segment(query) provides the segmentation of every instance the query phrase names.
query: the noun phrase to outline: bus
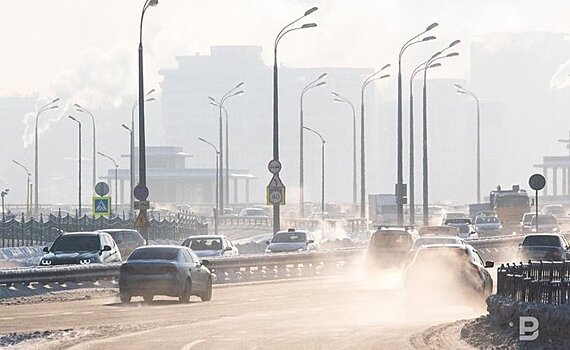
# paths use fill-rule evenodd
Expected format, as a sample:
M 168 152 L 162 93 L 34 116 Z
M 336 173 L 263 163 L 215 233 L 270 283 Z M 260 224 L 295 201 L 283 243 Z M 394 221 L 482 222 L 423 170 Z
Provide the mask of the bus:
M 496 190 L 490 192 L 490 204 L 492 209 L 494 210 L 502 224 L 505 233 L 509 234 L 517 231 L 518 226 L 522 219 L 524 214 L 530 211 L 530 203 L 528 195 L 526 191 L 522 189 L 517 185 L 513 185 L 511 190 L 502 190 L 499 185 Z

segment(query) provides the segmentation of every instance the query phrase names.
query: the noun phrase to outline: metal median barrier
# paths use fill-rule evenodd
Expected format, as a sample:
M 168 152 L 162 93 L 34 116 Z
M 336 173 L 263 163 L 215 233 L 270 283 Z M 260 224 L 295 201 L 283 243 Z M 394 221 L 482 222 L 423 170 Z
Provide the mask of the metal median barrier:
M 563 261 L 530 261 L 526 263 L 501 265 L 497 272 L 497 294 L 504 296 L 518 302 L 525 302 L 539 304 L 553 304 L 558 305 L 570 303 L 570 261 L 567 260 Z

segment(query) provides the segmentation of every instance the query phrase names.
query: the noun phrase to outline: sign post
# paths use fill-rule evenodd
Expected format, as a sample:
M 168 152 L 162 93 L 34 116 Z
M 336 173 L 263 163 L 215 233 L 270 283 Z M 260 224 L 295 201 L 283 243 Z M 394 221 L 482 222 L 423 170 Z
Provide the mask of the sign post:
M 279 173 L 282 168 L 282 165 L 278 159 L 274 159 L 269 162 L 268 167 L 269 172 L 273 174 L 272 178 L 266 189 L 266 201 L 268 205 L 273 205 L 274 209 L 273 228 L 274 233 L 278 232 L 280 228 L 279 206 L 286 204 L 285 196 L 286 192 L 285 187 L 283 183 L 279 177 Z
M 535 225 L 536 233 L 538 233 L 538 219 L 539 221 L 538 212 L 539 205 L 538 196 L 538 191 L 543 189 L 546 185 L 546 181 L 543 175 L 539 174 L 533 174 L 529 179 L 529 184 L 532 189 L 535 190 Z

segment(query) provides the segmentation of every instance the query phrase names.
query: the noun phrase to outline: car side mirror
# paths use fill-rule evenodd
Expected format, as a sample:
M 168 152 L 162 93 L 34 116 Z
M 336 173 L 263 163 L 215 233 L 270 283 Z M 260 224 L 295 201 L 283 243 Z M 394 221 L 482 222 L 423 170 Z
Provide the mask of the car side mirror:
M 270 243 L 270 242 L 268 239 L 266 242 L 266 245 L 269 245 Z
M 469 235 L 473 235 L 477 233 L 475 231 L 471 231 Z
M 47 246 L 43 248 L 43 252 L 48 253 L 49 252 L 49 248 Z
M 207 266 L 206 267 L 210 265 L 210 261 L 205 259 L 203 259 L 202 261 L 201 259 L 201 263 L 203 266 Z
M 226 251 L 232 251 L 233 250 L 232 247 L 228 246 L 223 250 Z
M 493 268 L 494 266 L 494 262 L 492 261 L 485 261 L 485 268 Z
M 102 252 L 103 251 L 110 251 L 112 250 L 111 246 L 107 245 L 103 246 Z
M 314 240 L 310 239 L 312 240 L 308 240 L 307 242 L 308 244 L 312 244 L 315 243 Z

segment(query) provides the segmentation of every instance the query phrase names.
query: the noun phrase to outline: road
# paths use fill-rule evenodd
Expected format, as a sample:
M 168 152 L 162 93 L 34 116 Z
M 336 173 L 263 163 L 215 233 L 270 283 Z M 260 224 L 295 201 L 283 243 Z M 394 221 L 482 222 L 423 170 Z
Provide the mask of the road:
M 341 277 L 294 280 L 221 286 L 215 288 L 212 302 L 201 302 L 196 298 L 189 304 L 179 304 L 175 298 L 162 297 L 147 305 L 136 297 L 129 305 L 120 304 L 117 296 L 94 297 L 84 300 L 5 306 L 0 307 L 0 334 L 66 330 L 35 342 L 19 344 L 21 348 L 58 349 L 62 348 L 81 349 L 277 349 L 410 349 L 455 349 L 468 348 L 459 339 L 459 323 L 436 327 L 432 334 L 419 334 L 430 327 L 459 320 L 477 317 L 484 311 L 438 305 L 428 314 L 416 315 L 405 309 L 403 293 L 399 285 L 398 275 L 383 276 L 384 284 L 380 284 L 378 279 L 365 279 L 358 277 Z

